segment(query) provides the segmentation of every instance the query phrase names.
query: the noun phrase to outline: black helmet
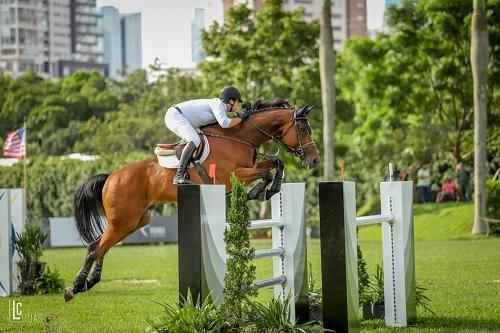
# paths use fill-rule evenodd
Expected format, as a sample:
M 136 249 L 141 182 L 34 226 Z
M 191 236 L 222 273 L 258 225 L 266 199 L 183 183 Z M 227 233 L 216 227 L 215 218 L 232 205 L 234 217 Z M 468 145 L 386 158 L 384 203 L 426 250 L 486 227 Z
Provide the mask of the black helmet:
M 219 97 L 223 102 L 228 103 L 230 99 L 239 100 L 237 101 L 243 102 L 241 98 L 241 94 L 239 90 L 236 87 L 232 86 L 226 86 L 220 91 L 219 96 Z

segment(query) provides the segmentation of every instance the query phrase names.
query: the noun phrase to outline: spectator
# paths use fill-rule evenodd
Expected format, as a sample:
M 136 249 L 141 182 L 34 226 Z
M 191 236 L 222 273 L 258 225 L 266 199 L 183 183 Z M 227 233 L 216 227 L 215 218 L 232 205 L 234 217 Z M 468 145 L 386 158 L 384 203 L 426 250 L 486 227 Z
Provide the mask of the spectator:
M 456 196 L 457 187 L 456 184 L 452 180 L 450 177 L 446 177 L 446 181 L 442 186 L 442 191 L 437 194 L 436 202 L 438 203 L 455 200 Z
M 417 173 L 417 188 L 419 196 L 419 203 L 427 203 L 432 202 L 431 178 L 430 163 L 426 162 L 420 168 Z
M 469 171 L 465 169 L 462 163 L 461 162 L 456 165 L 457 178 L 458 182 L 458 196 L 460 201 L 470 201 L 471 199 L 470 175 Z
M 405 170 L 401 170 L 399 174 L 399 180 L 402 181 L 408 181 L 410 180 L 409 173 Z

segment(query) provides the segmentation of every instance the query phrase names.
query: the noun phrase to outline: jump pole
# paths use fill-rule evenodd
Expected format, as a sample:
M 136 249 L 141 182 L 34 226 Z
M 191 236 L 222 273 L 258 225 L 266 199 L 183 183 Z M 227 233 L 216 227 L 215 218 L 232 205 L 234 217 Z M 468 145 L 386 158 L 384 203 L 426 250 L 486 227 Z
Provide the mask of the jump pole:
M 17 290 L 19 282 L 18 276 L 19 272 L 17 265 L 19 260 L 19 256 L 14 246 L 15 238 L 17 233 L 21 233 L 24 229 L 24 225 L 26 218 L 26 207 L 24 189 L 20 188 L 14 189 L 0 189 L 0 268 L 0 296 L 8 296 Z
M 226 222 L 225 185 L 185 185 L 178 187 L 179 290 L 181 297 L 186 298 L 189 290 L 196 301 L 197 296 L 204 300 L 209 294 L 218 305 L 222 302 L 226 259 L 225 244 L 223 238 Z M 257 288 L 273 286 L 275 297 L 285 298 L 291 294 L 290 315 L 291 321 L 307 322 L 309 318 L 309 305 L 307 301 L 307 270 L 306 233 L 304 221 L 304 203 L 305 183 L 293 184 L 287 183 L 282 185 L 282 190 L 271 198 L 272 219 L 251 221 L 251 229 L 264 228 L 272 228 L 272 249 L 256 251 L 255 258 L 273 257 L 273 277 L 255 282 Z
M 320 206 L 321 252 L 323 291 L 323 317 L 324 327 L 339 332 L 359 332 L 360 328 L 358 314 L 359 308 L 357 258 L 357 225 L 382 223 L 382 241 L 384 280 L 385 324 L 390 327 L 403 327 L 416 320 L 415 278 L 413 224 L 412 205 L 412 182 L 380 182 L 381 214 L 363 217 L 356 217 L 355 182 L 321 182 L 319 186 Z

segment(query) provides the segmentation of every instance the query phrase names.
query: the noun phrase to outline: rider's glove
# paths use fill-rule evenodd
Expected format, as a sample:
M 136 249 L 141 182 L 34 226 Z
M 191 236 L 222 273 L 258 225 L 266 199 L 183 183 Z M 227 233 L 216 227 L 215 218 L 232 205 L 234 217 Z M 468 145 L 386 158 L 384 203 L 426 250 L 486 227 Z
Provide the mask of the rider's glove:
M 241 118 L 243 120 L 247 120 L 249 116 L 249 113 L 246 112 L 242 112 L 238 114 L 237 113 L 237 117 Z

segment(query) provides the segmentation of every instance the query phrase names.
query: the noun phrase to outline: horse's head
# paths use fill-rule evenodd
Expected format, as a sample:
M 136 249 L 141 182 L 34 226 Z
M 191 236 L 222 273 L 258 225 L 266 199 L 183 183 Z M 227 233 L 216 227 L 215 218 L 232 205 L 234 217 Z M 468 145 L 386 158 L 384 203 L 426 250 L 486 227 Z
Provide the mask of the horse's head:
M 312 136 L 312 131 L 307 118 L 308 114 L 314 108 L 312 107 L 306 106 L 300 109 L 292 109 L 291 121 L 283 124 L 281 128 L 281 142 L 292 152 L 303 161 L 308 168 L 314 168 L 320 163 L 320 157 Z

